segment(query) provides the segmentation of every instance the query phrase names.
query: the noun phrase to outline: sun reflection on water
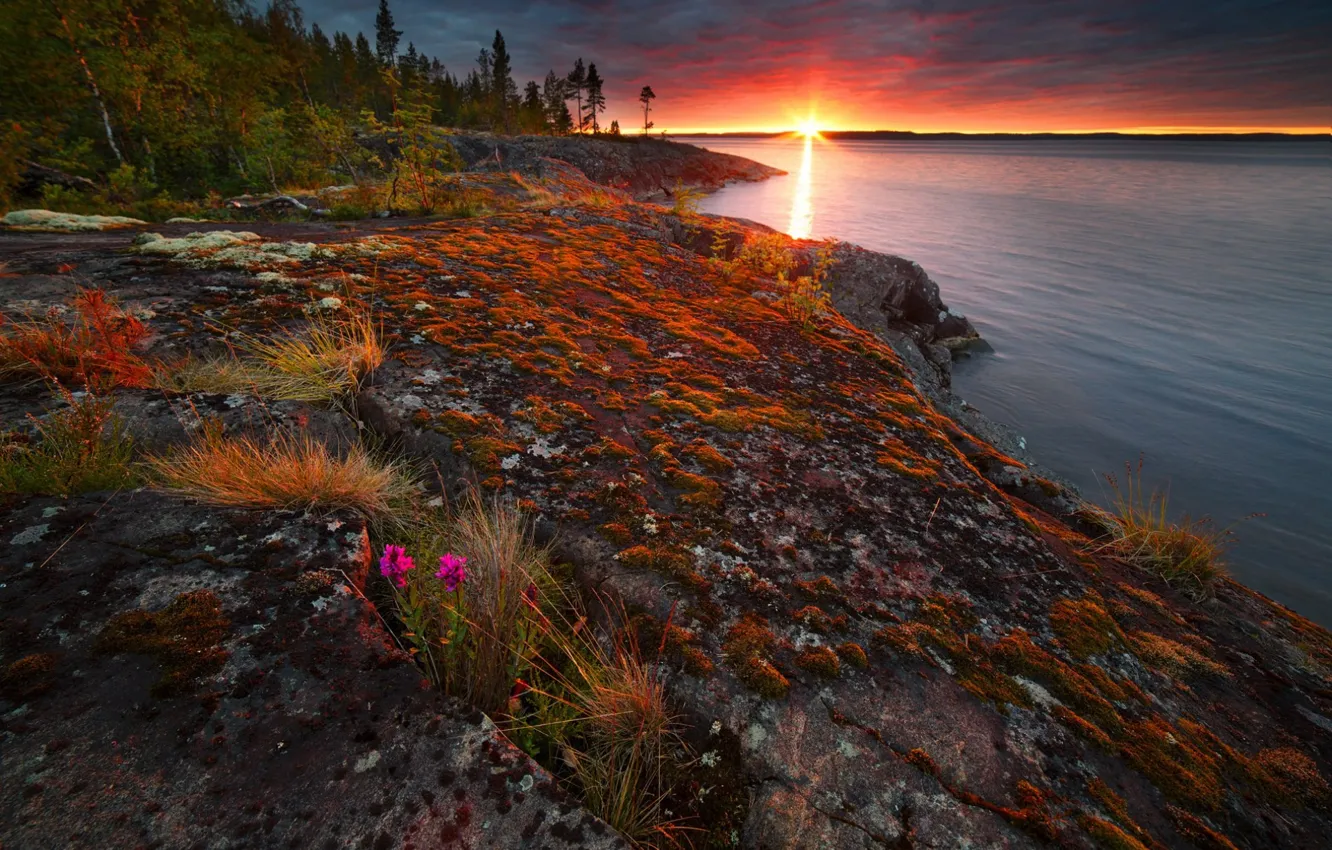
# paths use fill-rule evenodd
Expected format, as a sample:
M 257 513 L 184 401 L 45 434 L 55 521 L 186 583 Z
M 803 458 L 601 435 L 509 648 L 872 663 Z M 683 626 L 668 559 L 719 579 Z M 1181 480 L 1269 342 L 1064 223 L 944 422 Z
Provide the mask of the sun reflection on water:
M 809 238 L 812 230 L 813 212 L 811 196 L 812 159 L 813 135 L 806 135 L 804 142 L 803 156 L 797 177 L 788 232 L 793 238 Z

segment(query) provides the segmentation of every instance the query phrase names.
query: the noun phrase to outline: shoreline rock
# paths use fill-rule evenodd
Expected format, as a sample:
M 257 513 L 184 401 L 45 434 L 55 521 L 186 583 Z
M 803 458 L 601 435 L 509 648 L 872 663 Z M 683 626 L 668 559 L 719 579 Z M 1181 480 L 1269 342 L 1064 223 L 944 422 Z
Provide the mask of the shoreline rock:
M 457 132 L 447 137 L 471 171 L 516 171 L 541 175 L 543 159 L 560 161 L 576 167 L 592 182 L 626 191 L 637 200 L 671 199 L 677 184 L 711 193 L 729 183 L 758 181 L 787 173 L 742 157 L 710 151 L 692 145 L 649 137 L 626 136 L 615 139 L 608 137 L 501 136 L 490 134 Z

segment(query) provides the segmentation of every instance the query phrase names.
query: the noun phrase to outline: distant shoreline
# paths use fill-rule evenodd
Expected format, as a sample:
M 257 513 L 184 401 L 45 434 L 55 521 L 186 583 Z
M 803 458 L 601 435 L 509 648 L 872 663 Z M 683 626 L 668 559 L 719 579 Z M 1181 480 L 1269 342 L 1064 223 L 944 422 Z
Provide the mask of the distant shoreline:
M 1269 132 L 1245 133 L 1204 133 L 1146 134 L 1107 132 L 1091 133 L 962 133 L 958 132 L 920 133 L 909 131 L 824 131 L 819 134 L 826 139 L 880 141 L 1047 141 L 1125 140 L 1142 141 L 1189 141 L 1200 142 L 1223 141 L 1265 141 L 1332 142 L 1332 133 L 1296 134 Z M 766 139 L 798 135 L 793 131 L 780 132 L 745 132 L 669 134 L 667 138 L 745 138 Z

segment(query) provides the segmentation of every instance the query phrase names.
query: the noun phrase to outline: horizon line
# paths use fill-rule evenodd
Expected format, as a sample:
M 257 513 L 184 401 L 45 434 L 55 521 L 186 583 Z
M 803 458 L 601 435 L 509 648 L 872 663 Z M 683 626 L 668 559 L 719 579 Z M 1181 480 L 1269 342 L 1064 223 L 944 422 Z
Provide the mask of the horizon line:
M 1285 128 L 1230 127 L 1222 128 L 1189 127 L 1143 127 L 1137 128 L 1075 130 L 1032 130 L 1022 131 L 1000 130 L 913 130 L 879 128 L 873 129 L 820 129 L 818 134 L 834 136 L 844 134 L 883 134 L 937 136 L 1079 136 L 1102 135 L 1135 136 L 1250 136 L 1325 137 L 1332 138 L 1332 128 L 1289 127 Z M 666 136 L 743 135 L 781 136 L 790 134 L 802 135 L 799 128 L 773 129 L 713 129 L 691 128 L 687 130 L 663 131 Z

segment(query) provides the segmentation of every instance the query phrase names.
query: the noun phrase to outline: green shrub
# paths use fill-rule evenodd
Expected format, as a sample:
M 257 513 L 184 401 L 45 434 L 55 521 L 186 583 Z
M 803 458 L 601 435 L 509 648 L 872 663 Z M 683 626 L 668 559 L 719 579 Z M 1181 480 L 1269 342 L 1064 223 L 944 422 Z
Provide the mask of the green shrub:
M 9 492 L 64 495 L 137 486 L 138 477 L 131 465 L 133 446 L 119 418 L 113 415 L 111 399 L 86 393 L 78 397 L 65 391 L 67 406 L 42 419 L 33 419 L 37 433 L 36 442 L 26 442 L 14 435 L 0 436 L 0 492 Z

